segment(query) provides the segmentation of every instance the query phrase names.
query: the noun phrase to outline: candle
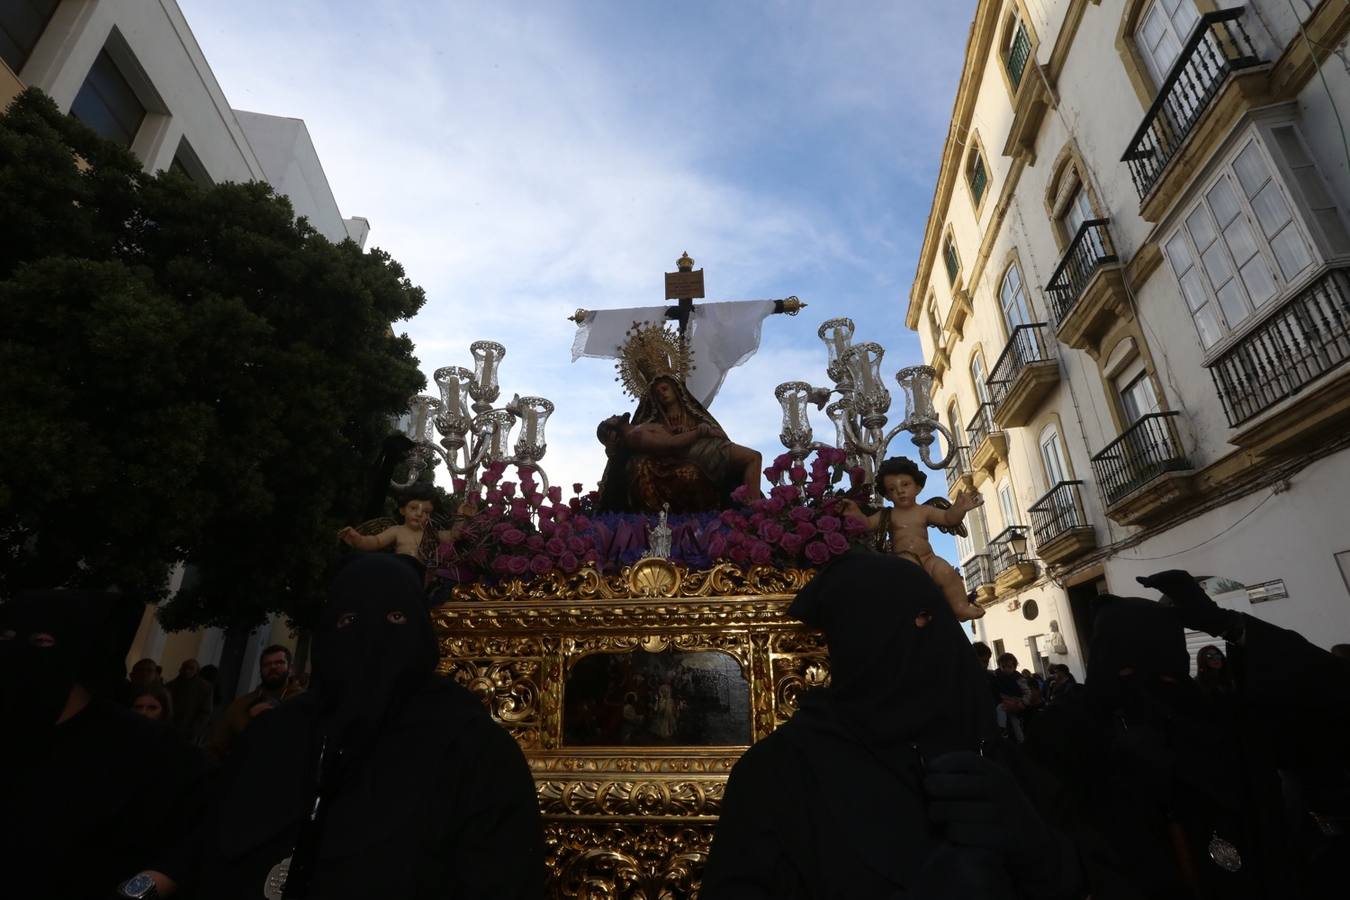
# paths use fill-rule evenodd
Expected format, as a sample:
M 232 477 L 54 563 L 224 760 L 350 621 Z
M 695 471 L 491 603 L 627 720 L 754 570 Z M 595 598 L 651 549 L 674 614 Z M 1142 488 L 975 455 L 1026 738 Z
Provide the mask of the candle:
M 460 385 L 457 377 L 445 381 L 444 386 L 444 394 L 447 405 L 446 413 L 451 416 L 455 416 L 460 414 L 463 405 L 460 396 Z
M 859 380 L 862 392 L 866 394 L 874 393 L 876 389 L 876 384 L 871 372 L 869 354 L 867 350 L 863 350 L 857 353 L 856 357 Z
M 523 412 L 524 422 L 524 429 L 522 437 L 522 442 L 526 445 L 533 446 L 536 442 L 537 412 L 531 407 L 526 407 Z
M 832 339 L 835 352 L 834 356 L 836 360 L 842 359 L 846 346 L 842 326 L 836 326 L 833 330 Z
M 494 382 L 494 367 L 495 363 L 494 352 L 490 349 L 485 349 L 482 368 L 481 387 L 488 388 L 492 386 Z
M 788 411 L 788 425 L 790 430 L 799 432 L 802 430 L 800 398 L 797 392 L 788 393 L 789 404 Z

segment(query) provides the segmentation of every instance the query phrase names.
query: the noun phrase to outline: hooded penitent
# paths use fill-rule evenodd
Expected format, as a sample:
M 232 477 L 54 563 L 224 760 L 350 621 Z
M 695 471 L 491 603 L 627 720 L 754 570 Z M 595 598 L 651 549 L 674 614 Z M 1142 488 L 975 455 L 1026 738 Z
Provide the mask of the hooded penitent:
M 799 593 L 788 613 L 824 631 L 830 653 L 831 687 L 817 699 L 827 701 L 842 725 L 864 744 L 883 756 L 906 757 L 914 745 L 928 758 L 950 750 L 973 749 L 997 732 L 985 674 L 979 667 L 970 644 L 937 587 L 915 563 L 890 555 L 855 551 L 833 562 Z

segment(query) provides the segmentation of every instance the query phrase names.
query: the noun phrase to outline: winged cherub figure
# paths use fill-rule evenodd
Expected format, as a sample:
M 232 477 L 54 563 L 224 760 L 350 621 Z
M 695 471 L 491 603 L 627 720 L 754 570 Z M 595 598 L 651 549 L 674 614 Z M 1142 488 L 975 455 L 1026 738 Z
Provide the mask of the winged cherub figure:
M 967 535 L 962 522 L 966 513 L 982 505 L 982 497 L 976 492 L 962 492 L 953 504 L 935 496 L 921 505 L 915 501 L 926 482 L 927 475 L 909 458 L 899 457 L 886 460 L 877 470 L 877 478 L 883 496 L 894 504 L 889 509 L 881 508 L 868 517 L 850 500 L 848 513 L 866 520 L 872 529 L 880 531 L 884 528 L 889 538 L 890 552 L 906 557 L 919 564 L 942 590 L 949 605 L 960 621 L 982 618 L 986 611 L 969 600 L 963 581 L 954 568 L 934 552 L 927 538 L 927 528 L 936 527 L 946 533 Z

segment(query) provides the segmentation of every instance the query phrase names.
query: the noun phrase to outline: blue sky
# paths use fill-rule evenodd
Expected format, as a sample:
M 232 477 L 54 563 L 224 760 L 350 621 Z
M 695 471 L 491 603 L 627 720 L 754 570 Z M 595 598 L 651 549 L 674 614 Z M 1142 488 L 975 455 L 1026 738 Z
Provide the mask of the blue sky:
M 544 465 L 555 483 L 596 482 L 604 461 L 593 426 L 609 413 L 630 409 L 606 360 L 570 361 L 571 311 L 662 303 L 662 275 L 686 249 L 704 269 L 708 300 L 799 296 L 811 305 L 798 318 L 770 317 L 759 354 L 729 376 L 712 409 L 732 438 L 772 457 L 781 451 L 774 385 L 790 379 L 824 383 L 824 349 L 814 332 L 825 318 L 846 315 L 858 322 L 858 338 L 883 343 L 886 373 L 920 361 L 918 340 L 902 323 L 975 0 L 882 0 L 699 2 L 327 2 L 316 0 L 178 0 L 232 107 L 305 119 L 343 214 L 366 216 L 373 226 L 368 245 L 388 250 L 427 291 L 428 304 L 407 326 L 427 374 L 441 365 L 469 365 L 468 343 L 486 337 L 508 346 L 501 375 L 504 393 L 540 394 L 556 402 Z M 943 492 L 942 474 L 932 474 L 929 493 Z M 829 423 L 815 416 L 818 436 Z

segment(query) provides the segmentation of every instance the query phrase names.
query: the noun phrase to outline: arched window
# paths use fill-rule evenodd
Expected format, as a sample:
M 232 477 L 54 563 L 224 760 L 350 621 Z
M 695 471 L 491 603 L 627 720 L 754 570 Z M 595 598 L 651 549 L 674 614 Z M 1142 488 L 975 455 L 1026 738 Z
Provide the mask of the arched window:
M 974 204 L 978 210 L 988 184 L 988 174 L 983 157 L 978 146 L 973 146 L 970 150 L 966 170 L 966 175 Z
M 1012 263 L 1004 274 L 999 291 L 1000 303 L 1008 333 L 1010 337 L 1017 326 L 1031 324 L 1032 320 L 1029 306 L 1021 275 L 1016 263 Z
M 986 382 L 987 378 L 984 361 L 980 351 L 976 350 L 972 357 L 970 364 L 970 371 L 976 395 L 980 404 L 989 403 L 988 387 Z
M 1141 16 L 1134 35 L 1136 44 L 1146 64 L 1156 89 L 1162 85 L 1199 19 L 1199 15 L 1194 0 L 1155 0 Z

